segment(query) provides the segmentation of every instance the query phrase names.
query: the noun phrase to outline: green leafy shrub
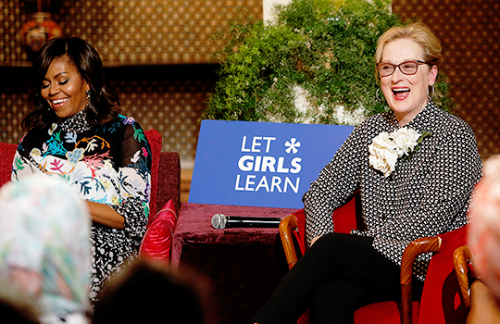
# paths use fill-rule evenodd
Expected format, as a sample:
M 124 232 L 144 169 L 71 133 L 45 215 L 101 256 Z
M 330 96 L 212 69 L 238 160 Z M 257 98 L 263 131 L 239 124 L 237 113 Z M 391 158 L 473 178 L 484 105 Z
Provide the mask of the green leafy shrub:
M 237 19 L 230 20 L 228 31 L 219 34 L 214 37 L 224 41 L 225 46 L 214 57 L 220 64 L 219 79 L 213 92 L 209 95 L 208 104 L 204 117 L 211 119 L 261 121 L 326 123 L 331 124 L 356 124 L 365 118 L 388 109 L 385 102 L 376 100 L 377 83 L 375 77 L 374 55 L 378 38 L 390 27 L 402 24 L 400 18 L 389 10 L 391 0 L 293 0 L 290 4 L 274 6 L 275 20 L 274 24 L 266 25 L 241 12 Z M 444 75 L 440 73 L 435 89 L 435 103 L 448 112 L 454 104 L 448 96 L 448 89 Z M 341 119 L 340 111 L 359 117 L 352 119 Z

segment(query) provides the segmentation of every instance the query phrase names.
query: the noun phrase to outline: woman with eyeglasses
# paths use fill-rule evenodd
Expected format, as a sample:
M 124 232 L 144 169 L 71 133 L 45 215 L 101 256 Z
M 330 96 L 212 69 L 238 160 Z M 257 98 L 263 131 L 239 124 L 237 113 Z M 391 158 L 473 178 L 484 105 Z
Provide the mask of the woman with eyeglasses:
M 260 324 L 294 323 L 307 308 L 311 323 L 354 323 L 353 314 L 356 309 L 375 302 L 400 299 L 400 268 L 403 251 L 410 242 L 421 237 L 433 236 L 454 230 L 465 225 L 471 192 L 481 177 L 482 163 L 478 152 L 474 133 L 466 122 L 437 108 L 431 99 L 441 57 L 441 43 L 424 23 L 413 23 L 403 27 L 393 27 L 380 37 L 375 55 L 377 79 L 390 111 L 369 118 L 357 127 L 322 171 L 303 198 L 306 221 L 306 235 L 310 248 L 284 278 L 267 304 L 253 318 Z M 354 230 L 349 234 L 333 233 L 332 212 L 346 202 L 356 190 L 360 190 L 365 230 Z M 426 254 L 417 258 L 414 268 L 413 289 L 415 299 L 419 299 L 431 255 Z

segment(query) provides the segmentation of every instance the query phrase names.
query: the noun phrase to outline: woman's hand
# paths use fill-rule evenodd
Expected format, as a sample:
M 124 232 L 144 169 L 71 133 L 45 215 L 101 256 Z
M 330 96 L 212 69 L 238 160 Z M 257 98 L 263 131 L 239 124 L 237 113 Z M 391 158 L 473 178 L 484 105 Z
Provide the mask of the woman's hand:
M 91 215 L 92 221 L 112 228 L 120 229 L 124 229 L 124 217 L 117 213 L 114 209 L 107 205 L 94 202 L 86 201 Z
M 467 318 L 467 324 L 486 323 L 500 323 L 500 305 L 499 301 L 495 299 L 495 297 L 493 293 L 484 283 L 479 280 L 475 280 L 472 284 L 470 288 L 471 296 L 471 305 L 468 317 Z
M 322 235 L 318 236 L 317 236 L 312 239 L 310 245 L 311 247 L 321 236 Z

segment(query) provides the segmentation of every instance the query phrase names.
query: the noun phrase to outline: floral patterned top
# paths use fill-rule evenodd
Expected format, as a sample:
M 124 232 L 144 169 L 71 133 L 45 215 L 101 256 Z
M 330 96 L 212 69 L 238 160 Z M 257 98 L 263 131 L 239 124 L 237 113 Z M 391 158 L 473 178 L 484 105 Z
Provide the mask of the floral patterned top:
M 374 237 L 373 247 L 397 264 L 401 265 L 403 251 L 411 241 L 422 237 L 439 235 L 466 225 L 469 200 L 474 187 L 482 176 L 482 162 L 479 155 L 473 131 L 466 122 L 437 108 L 431 100 L 425 107 L 406 127 L 422 134 L 426 132 L 432 134 L 423 140 L 418 151 L 414 152 L 409 160 L 398 159 L 393 172 L 387 176 L 369 164 L 370 155 L 369 147 L 377 136 L 383 132 L 391 133 L 400 129 L 393 110 L 369 118 L 355 129 L 337 152 L 331 162 L 325 166 L 317 179 L 303 197 L 306 217 L 306 235 L 309 243 L 314 237 L 333 231 L 332 211 L 343 205 L 356 190 L 360 188 L 363 219 L 366 227 L 366 231 L 354 231 L 353 234 Z M 423 254 L 415 261 L 414 272 L 420 280 L 424 280 L 431 254 Z
M 106 124 L 98 126 L 90 126 L 86 120 L 86 111 L 84 110 L 74 116 L 54 124 L 48 129 L 29 132 L 21 141 L 13 161 L 12 180 L 15 181 L 30 175 L 55 176 L 66 180 L 82 199 L 109 205 L 124 217 L 124 230 L 114 229 L 94 222 L 91 229 L 92 257 L 93 257 L 91 299 L 95 299 L 109 275 L 121 266 L 127 260 L 135 258 L 145 231 L 149 213 L 151 166 L 151 150 L 141 126 L 132 118 L 128 118 L 121 115 Z

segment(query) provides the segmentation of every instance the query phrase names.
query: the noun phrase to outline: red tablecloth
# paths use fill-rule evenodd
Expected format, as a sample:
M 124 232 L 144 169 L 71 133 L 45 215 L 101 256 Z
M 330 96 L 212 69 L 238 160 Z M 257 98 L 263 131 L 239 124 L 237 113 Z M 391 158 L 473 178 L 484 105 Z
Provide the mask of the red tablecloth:
M 283 273 L 282 269 L 286 269 L 286 261 L 276 254 L 276 243 L 278 228 L 238 228 L 214 229 L 211 225 L 211 219 L 214 214 L 221 213 L 227 216 L 283 217 L 295 211 L 294 209 L 215 205 L 184 203 L 181 208 L 174 232 L 174 236 L 172 248 L 172 262 L 175 266 L 181 263 L 186 264 L 200 273 L 209 277 L 213 286 L 213 306 L 218 317 L 216 323 L 252 323 L 251 317 L 267 301 L 281 279 Z

